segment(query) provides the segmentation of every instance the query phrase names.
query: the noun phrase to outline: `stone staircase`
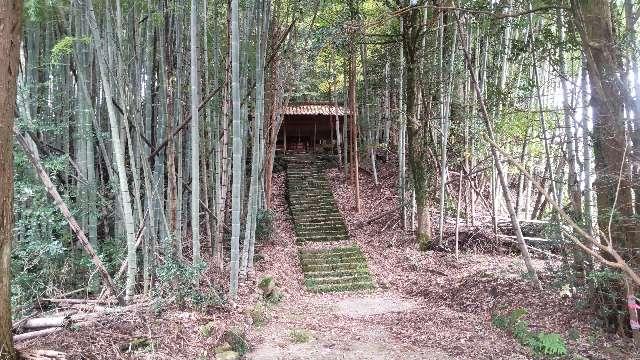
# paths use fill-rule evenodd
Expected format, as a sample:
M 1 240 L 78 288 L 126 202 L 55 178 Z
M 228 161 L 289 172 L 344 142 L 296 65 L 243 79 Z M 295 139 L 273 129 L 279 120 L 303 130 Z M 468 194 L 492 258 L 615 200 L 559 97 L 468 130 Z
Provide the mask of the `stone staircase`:
M 317 165 L 313 156 L 305 154 L 300 154 L 287 157 L 287 195 L 298 243 L 301 247 L 299 255 L 307 288 L 313 292 L 324 292 L 369 289 L 374 287 L 372 280 L 367 267 L 366 259 L 357 245 L 345 246 L 335 242 L 343 242 L 349 240 L 348 232 L 343 219 L 337 207 L 326 177 L 321 169 Z M 305 244 L 311 242 L 321 242 L 325 244 L 325 249 L 305 249 Z

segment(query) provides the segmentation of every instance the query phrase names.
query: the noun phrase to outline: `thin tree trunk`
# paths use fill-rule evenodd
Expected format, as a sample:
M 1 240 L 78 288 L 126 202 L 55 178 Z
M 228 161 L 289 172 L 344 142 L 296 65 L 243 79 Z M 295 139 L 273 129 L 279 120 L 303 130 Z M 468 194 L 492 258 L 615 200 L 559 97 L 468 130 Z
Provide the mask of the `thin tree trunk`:
M 359 175 L 359 164 L 358 141 L 357 115 L 356 92 L 356 61 L 355 39 L 353 39 L 351 43 L 350 53 L 349 88 L 349 96 L 351 131 L 350 135 L 352 148 L 352 170 L 351 175 L 353 180 L 355 191 L 356 211 L 358 214 L 361 210 L 360 188 Z M 355 16 L 355 12 L 351 14 Z
M 522 233 L 518 219 L 514 209 L 511 203 L 509 192 L 509 187 L 505 177 L 497 150 L 492 143 L 491 150 L 492 156 L 496 165 L 496 170 L 507 208 L 520 250 L 522 254 L 526 267 L 534 285 L 538 289 L 543 289 L 537 275 L 536 271 L 532 264 L 530 256 L 525 242 Z M 473 83 L 479 106 L 480 112 L 484 122 L 488 137 L 493 141 L 495 138 L 493 128 L 485 104 L 482 94 L 478 85 L 469 55 L 466 49 L 466 41 L 464 32 L 457 13 L 455 15 L 463 52 L 464 52 L 465 62 L 469 71 L 470 76 Z
M 108 70 L 107 58 L 97 23 L 93 7 L 92 0 L 87 0 L 85 6 L 87 20 L 92 35 L 94 47 L 95 47 L 99 63 L 99 70 L 109 119 L 112 138 L 112 147 L 114 154 L 114 159 L 117 166 L 122 208 L 127 242 L 127 256 L 128 262 L 127 277 L 125 291 L 126 300 L 129 301 L 135 292 L 137 269 L 137 265 L 135 241 L 135 233 L 133 215 L 131 205 L 131 199 L 128 184 L 128 178 L 125 163 L 124 148 L 120 138 L 118 121 L 111 88 L 111 81 L 109 77 Z
M 199 143 L 199 123 L 198 104 L 199 100 L 198 89 L 199 85 L 198 80 L 198 19 L 197 6 L 198 0 L 191 0 L 190 27 L 190 72 L 191 94 L 191 114 L 192 114 L 191 127 L 191 220 L 193 256 L 192 260 L 194 264 L 198 263 L 201 259 L 200 246 L 200 222 L 199 218 L 200 208 L 200 176 L 199 172 L 200 168 Z
M 405 53 L 404 46 L 399 53 L 399 64 L 398 95 L 399 122 L 398 141 L 398 187 L 400 203 L 400 212 L 403 229 L 407 228 L 406 209 L 406 147 L 405 143 L 406 137 L 406 117 L 403 100 L 405 96 L 404 87 L 404 70 L 405 66 L 404 51 Z M 423 231 L 423 233 L 428 233 L 426 238 L 422 237 L 420 232 L 417 234 L 419 239 L 430 239 L 430 229 Z M 404 32 L 404 19 L 400 18 L 400 29 L 403 34 Z
M 231 69 L 232 108 L 233 124 L 233 147 L 232 151 L 233 161 L 232 206 L 232 224 L 231 247 L 231 268 L 229 294 L 230 298 L 235 300 L 237 298 L 239 269 L 239 239 L 241 230 L 240 226 L 241 216 L 241 204 L 240 200 L 242 173 L 241 175 L 242 145 L 242 136 L 240 87 L 240 66 L 239 61 L 240 41 L 238 11 L 238 0 L 231 0 L 231 59 L 232 64 Z

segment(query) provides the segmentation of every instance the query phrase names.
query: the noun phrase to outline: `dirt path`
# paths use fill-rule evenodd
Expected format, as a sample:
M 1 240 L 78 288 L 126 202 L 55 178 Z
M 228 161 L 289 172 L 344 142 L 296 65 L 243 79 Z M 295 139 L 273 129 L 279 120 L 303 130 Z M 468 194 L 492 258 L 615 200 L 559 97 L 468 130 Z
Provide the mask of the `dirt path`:
M 417 304 L 389 292 L 375 292 L 373 293 L 361 293 L 318 295 L 310 295 L 290 304 L 284 304 L 273 309 L 274 314 L 268 324 L 257 329 L 256 334 L 263 341 L 246 358 L 255 360 L 299 359 L 454 359 L 441 350 L 421 348 L 404 343 L 392 335 L 380 321 L 385 314 L 400 313 L 409 314 L 417 308 Z M 309 339 L 299 339 L 307 334 Z

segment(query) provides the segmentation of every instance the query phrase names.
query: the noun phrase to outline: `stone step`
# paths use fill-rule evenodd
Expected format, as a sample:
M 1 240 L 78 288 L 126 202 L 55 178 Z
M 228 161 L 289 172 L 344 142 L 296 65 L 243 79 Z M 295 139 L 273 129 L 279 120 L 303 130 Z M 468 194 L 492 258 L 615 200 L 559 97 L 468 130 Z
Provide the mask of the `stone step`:
M 332 219 L 328 218 L 323 219 L 321 218 L 313 219 L 315 218 L 297 218 L 299 219 L 294 218 L 294 226 L 311 226 L 315 225 L 338 226 L 343 226 L 343 223 L 340 222 L 340 219 L 336 218 Z
M 329 214 L 332 215 L 334 214 L 339 216 L 339 212 L 334 207 L 324 206 L 292 206 L 291 209 L 294 215 L 298 214 L 303 215 L 325 215 Z
M 327 181 L 328 179 L 321 173 L 309 171 L 302 171 L 298 172 L 288 172 L 287 177 L 289 179 L 295 179 L 314 180 Z
M 301 259 L 301 263 L 304 265 L 316 265 L 329 264 L 352 263 L 366 263 L 366 259 L 361 255 L 357 256 L 332 258 L 327 258 L 305 259 Z
M 298 241 L 301 242 L 321 242 L 340 241 L 349 240 L 349 237 L 346 235 L 337 235 L 333 236 L 329 235 L 308 235 L 304 236 L 297 236 Z
M 333 198 L 291 198 L 290 196 L 289 201 L 290 206 L 323 206 L 336 207 L 336 204 Z
M 308 231 L 300 230 L 295 230 L 297 237 L 302 238 L 317 236 L 325 236 L 344 237 L 348 237 L 348 234 L 344 231 L 337 230 L 331 231 L 314 231 L 306 230 Z
M 300 250 L 300 255 L 305 256 L 321 256 L 334 255 L 348 253 L 356 252 L 361 253 L 360 248 L 356 245 L 353 246 L 339 247 L 328 249 L 318 249 Z
M 360 270 L 368 270 L 367 264 L 363 262 L 346 262 L 344 263 L 320 264 L 302 265 L 304 273 L 309 272 L 332 271 Z
M 313 209 L 309 209 L 304 211 L 293 211 L 292 209 L 292 214 L 294 219 L 305 220 L 324 219 L 332 221 L 336 221 L 341 223 L 345 223 L 344 222 L 341 215 L 338 211 L 328 211 L 330 212 L 322 211 L 316 211 Z
M 294 211 L 293 214 L 294 221 L 312 221 L 318 219 L 323 220 L 332 224 L 342 224 L 343 222 L 341 216 L 336 212 L 328 212 L 316 211 L 311 209 L 304 211 Z
M 341 223 L 337 223 L 318 225 L 319 226 L 311 225 L 301 225 L 295 226 L 295 231 L 321 231 L 319 232 L 326 231 L 340 231 L 347 232 L 348 229 Z
M 310 176 L 290 177 L 288 179 L 288 183 L 291 184 L 295 185 L 306 184 L 322 187 L 328 186 L 329 183 L 328 180 L 320 179 L 316 178 L 312 175 L 308 175 Z
M 293 219 L 301 221 L 320 222 L 344 223 L 342 218 L 339 212 L 335 211 L 336 212 L 317 212 L 312 210 L 308 210 L 303 212 L 298 212 L 292 211 Z
M 341 258 L 360 257 L 364 258 L 362 253 L 358 250 L 352 250 L 354 251 L 335 253 L 300 253 L 300 257 L 301 261 L 309 260 L 314 259 L 337 259 Z
M 332 292 L 345 291 L 364 290 L 373 289 L 375 288 L 374 284 L 370 281 L 365 281 L 361 282 L 357 282 L 341 284 L 332 284 L 320 285 L 309 287 L 309 291 L 319 293 Z
M 308 192 L 301 191 L 300 193 L 289 193 L 288 198 L 287 196 L 288 201 L 300 201 L 321 200 L 328 200 L 335 201 L 335 199 L 324 191 L 316 193 L 313 193 L 310 188 Z
M 344 270 L 324 271 L 316 271 L 308 272 L 304 273 L 305 279 L 324 278 L 339 277 L 352 276 L 356 275 L 365 274 L 370 276 L 367 269 L 352 269 L 348 270 Z
M 323 217 L 327 218 L 334 218 L 340 222 L 344 222 L 340 212 L 336 209 L 324 208 L 291 208 L 291 212 L 294 218 L 301 218 L 299 219 Z
M 297 207 L 306 208 L 312 207 L 327 208 L 337 209 L 336 203 L 331 199 L 300 199 L 298 200 L 290 200 L 289 202 L 291 208 Z
M 333 285 L 354 283 L 365 282 L 373 282 L 369 274 L 356 274 L 356 275 L 336 277 L 314 278 L 305 279 L 304 282 L 306 286 L 310 288 L 321 285 L 326 285 L 333 284 Z
M 289 200 L 304 200 L 315 199 L 329 199 L 333 200 L 334 198 L 332 194 L 327 192 L 330 190 L 323 189 L 319 189 L 307 188 L 303 189 L 293 190 L 289 192 L 288 197 Z
M 332 210 L 337 212 L 337 207 L 333 204 L 324 204 L 320 203 L 312 204 L 314 203 L 301 204 L 297 203 L 293 203 L 289 205 L 292 210 L 310 210 L 314 209 L 321 210 Z

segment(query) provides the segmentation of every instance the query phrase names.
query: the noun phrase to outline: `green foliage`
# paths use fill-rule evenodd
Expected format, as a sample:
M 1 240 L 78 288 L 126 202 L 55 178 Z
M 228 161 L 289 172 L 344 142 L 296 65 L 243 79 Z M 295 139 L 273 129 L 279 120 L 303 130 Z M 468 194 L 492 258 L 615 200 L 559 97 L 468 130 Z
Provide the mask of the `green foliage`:
M 529 341 L 530 346 L 537 352 L 547 356 L 562 356 L 567 354 L 567 349 L 564 341 L 560 335 L 556 333 L 547 333 L 541 332 L 531 338 Z
M 281 292 L 277 289 L 277 284 L 274 278 L 270 276 L 266 276 L 258 283 L 258 287 L 262 292 L 264 300 L 271 304 L 275 304 L 280 302 L 283 296 Z
M 535 333 L 529 330 L 527 321 L 521 319 L 527 314 L 527 310 L 523 308 L 517 308 L 505 315 L 495 313 L 492 317 L 492 324 L 498 328 L 512 334 L 521 344 L 530 348 L 536 353 L 541 355 L 553 357 L 558 356 L 562 356 L 567 354 L 567 349 L 563 338 L 558 333 L 549 333 L 543 332 Z
M 241 329 L 237 328 L 232 328 L 228 330 L 223 334 L 223 340 L 230 345 L 232 350 L 239 354 L 241 356 L 245 355 L 249 348 L 249 345 L 247 341 L 244 333 Z
M 56 43 L 51 50 L 51 62 L 56 64 L 61 62 L 62 57 L 72 54 L 74 49 L 74 46 L 77 42 L 88 43 L 90 42 L 90 38 L 86 37 L 81 38 L 69 36 L 65 36 Z
M 623 278 L 620 273 L 607 268 L 602 269 L 589 272 L 586 277 L 587 283 L 587 299 L 589 299 L 588 305 L 597 313 L 598 323 L 597 325 L 606 328 L 611 331 L 616 331 L 618 324 L 618 317 L 625 311 L 626 306 L 619 306 L 620 294 L 623 288 Z
M 91 282 L 89 277 L 96 276 L 93 265 L 77 243 L 67 223 L 51 200 L 26 159 L 24 153 L 15 151 L 14 202 L 14 236 L 12 246 L 11 263 L 12 283 L 11 281 L 12 304 L 17 318 L 23 315 L 18 309 L 27 308 L 29 304 L 41 297 L 51 297 L 63 292 L 80 288 Z M 67 158 L 60 156 L 51 156 L 43 158 L 45 168 L 58 188 L 65 189 L 59 182 L 59 175 L 67 170 Z M 99 256 L 110 259 L 99 251 Z M 71 199 L 65 198 L 65 202 L 72 203 Z M 121 259 L 117 259 L 118 265 Z
M 249 315 L 251 318 L 254 326 L 261 326 L 265 324 L 268 320 L 267 310 L 266 306 L 261 302 L 259 302 L 249 311 Z
M 289 336 L 292 342 L 300 344 L 301 343 L 306 343 L 310 341 L 311 339 L 311 335 L 306 330 L 302 329 L 294 329 L 289 332 Z
M 202 309 L 208 306 L 218 305 L 222 303 L 222 299 L 214 288 L 210 288 L 205 292 L 201 291 L 199 284 L 200 279 L 207 265 L 203 262 L 193 265 L 187 264 L 171 259 L 158 268 L 156 273 L 158 279 L 154 293 L 155 297 L 173 302 L 179 306 L 190 306 Z
M 256 242 L 262 242 L 266 240 L 270 237 L 274 230 L 274 217 L 275 215 L 273 211 L 268 209 L 258 210 L 256 217 L 256 228 L 255 232 Z
M 199 332 L 201 336 L 206 337 L 210 337 L 215 326 L 215 322 L 212 321 L 199 327 Z

